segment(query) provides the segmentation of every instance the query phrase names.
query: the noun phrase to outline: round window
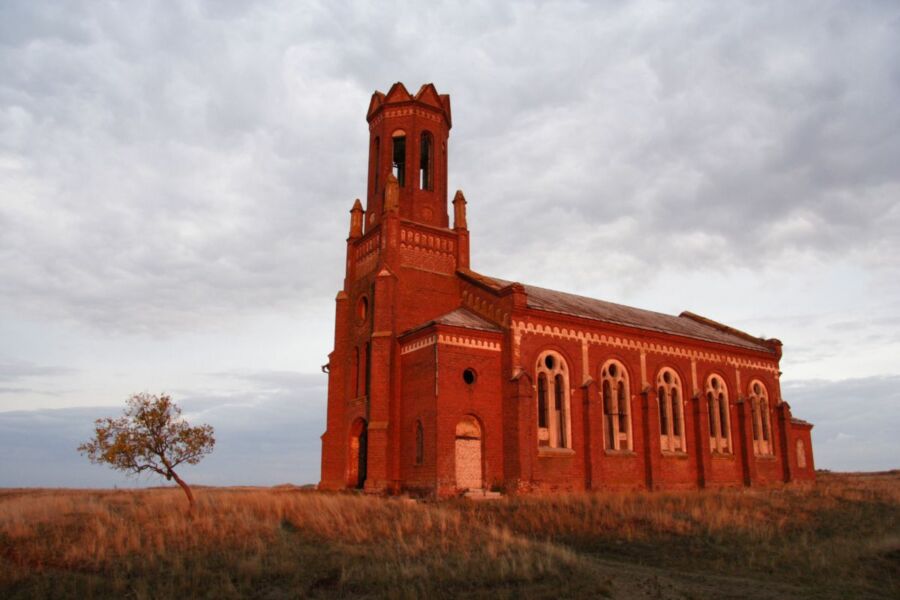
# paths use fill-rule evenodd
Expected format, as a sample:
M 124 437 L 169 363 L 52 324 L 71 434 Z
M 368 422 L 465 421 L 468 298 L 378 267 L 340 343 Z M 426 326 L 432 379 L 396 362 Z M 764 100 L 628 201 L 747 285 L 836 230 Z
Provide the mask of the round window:
M 474 370 L 470 368 L 466 368 L 463 373 L 463 379 L 466 384 L 470 385 L 474 383 L 476 379 L 476 374 Z

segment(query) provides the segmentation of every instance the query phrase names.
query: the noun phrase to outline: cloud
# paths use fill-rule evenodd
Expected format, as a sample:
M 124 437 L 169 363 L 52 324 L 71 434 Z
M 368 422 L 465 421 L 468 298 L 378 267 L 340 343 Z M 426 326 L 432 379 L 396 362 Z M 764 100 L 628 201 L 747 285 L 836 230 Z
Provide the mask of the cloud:
M 793 414 L 813 423 L 813 442 L 817 467 L 843 471 L 864 470 L 884 470 L 900 468 L 900 441 L 895 433 L 900 429 L 900 375 L 848 379 L 841 381 L 808 380 L 782 383 L 782 395 L 791 406 Z
M 513 249 L 524 259 L 520 271 L 537 274 L 552 260 L 640 281 L 667 266 L 759 267 L 795 251 L 828 257 L 855 253 L 876 268 L 898 269 L 900 127 L 900 19 L 892 5 L 760 5 L 724 8 L 714 1 L 685 7 L 654 3 L 557 5 L 538 3 L 480 6 L 439 3 L 427 10 L 383 10 L 365 3 L 180 3 L 177 8 L 145 4 L 140 10 L 83 2 L 50 9 L 30 2 L 9 2 L 1 9 L 0 70 L 0 223 L 1 296 L 7 309 L 91 325 L 106 331 L 161 333 L 220 325 L 236 316 L 323 301 L 339 284 L 348 207 L 364 191 L 366 131 L 363 115 L 370 92 L 403 78 L 411 87 L 430 80 L 454 97 L 455 125 L 450 183 L 468 190 L 474 233 L 487 272 L 514 276 L 505 259 Z M 571 253 L 557 248 L 546 230 L 582 240 Z
M 213 482 L 233 469 L 236 481 L 255 481 L 254 457 L 282 466 L 264 472 L 274 481 L 315 478 L 324 395 L 318 374 L 293 374 L 292 367 L 314 371 L 324 359 L 331 338 L 323 332 L 342 276 L 349 209 L 355 197 L 365 199 L 367 131 L 364 115 L 370 93 L 400 79 L 413 89 L 428 80 L 453 98 L 454 124 L 450 142 L 449 188 L 467 191 L 474 269 L 497 276 L 675 313 L 685 308 L 785 341 L 784 372 L 807 380 L 796 388 L 796 415 L 812 419 L 824 466 L 864 468 L 887 465 L 898 448 L 882 435 L 866 437 L 864 424 L 833 394 L 853 392 L 891 416 L 892 388 L 877 379 L 856 379 L 845 388 L 811 379 L 898 373 L 893 357 L 900 346 L 900 19 L 900 7 L 889 3 L 691 3 L 429 3 L 309 2 L 265 1 L 124 5 L 77 1 L 54 5 L 12 0 L 0 4 L 0 395 L 8 408 L 92 404 L 158 383 L 174 388 L 192 416 L 219 422 L 222 447 L 196 471 Z M 28 455 L 48 457 L 46 478 L 32 461 L 0 466 L 10 481 L 72 481 L 82 468 L 88 481 L 118 481 L 66 453 L 89 429 L 90 417 L 76 412 L 3 413 L 5 448 L 15 438 Z M 205 390 L 198 378 L 213 373 L 216 382 Z

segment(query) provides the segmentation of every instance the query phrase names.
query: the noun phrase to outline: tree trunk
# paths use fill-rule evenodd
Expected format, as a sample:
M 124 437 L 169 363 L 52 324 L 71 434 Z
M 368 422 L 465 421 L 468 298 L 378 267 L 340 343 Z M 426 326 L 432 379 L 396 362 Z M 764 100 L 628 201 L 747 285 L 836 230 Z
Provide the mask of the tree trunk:
M 170 469 L 169 471 L 176 482 L 182 489 L 186 495 L 189 502 L 189 510 L 193 511 L 195 504 L 194 498 L 190 488 L 187 483 L 182 480 L 174 471 Z

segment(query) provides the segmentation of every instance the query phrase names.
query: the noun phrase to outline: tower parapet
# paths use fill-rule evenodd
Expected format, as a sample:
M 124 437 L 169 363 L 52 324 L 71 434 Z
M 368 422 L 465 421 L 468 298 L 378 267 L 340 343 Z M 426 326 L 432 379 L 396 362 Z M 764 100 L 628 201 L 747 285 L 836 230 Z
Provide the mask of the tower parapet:
M 398 82 L 391 87 L 387 94 L 377 91 L 372 96 L 367 114 L 370 134 L 369 170 L 365 227 L 367 231 L 380 221 L 384 212 L 385 192 L 390 174 L 397 180 L 399 216 L 404 219 L 442 228 L 449 227 L 447 199 L 447 144 L 451 125 L 450 96 L 439 94 L 432 83 L 424 84 L 414 96 L 409 93 L 403 84 Z

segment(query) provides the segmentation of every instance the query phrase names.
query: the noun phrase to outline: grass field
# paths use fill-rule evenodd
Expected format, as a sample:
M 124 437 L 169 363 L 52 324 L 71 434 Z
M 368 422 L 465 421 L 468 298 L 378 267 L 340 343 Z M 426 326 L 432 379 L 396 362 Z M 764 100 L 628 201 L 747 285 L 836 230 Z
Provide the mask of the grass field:
M 821 474 L 815 488 L 577 495 L 478 502 L 460 500 L 432 503 L 276 488 L 197 488 L 198 511 L 187 515 L 183 495 L 176 489 L 128 491 L 0 490 L 0 598 L 154 598 L 443 597 L 784 598 L 900 598 L 900 472 L 876 474 Z

